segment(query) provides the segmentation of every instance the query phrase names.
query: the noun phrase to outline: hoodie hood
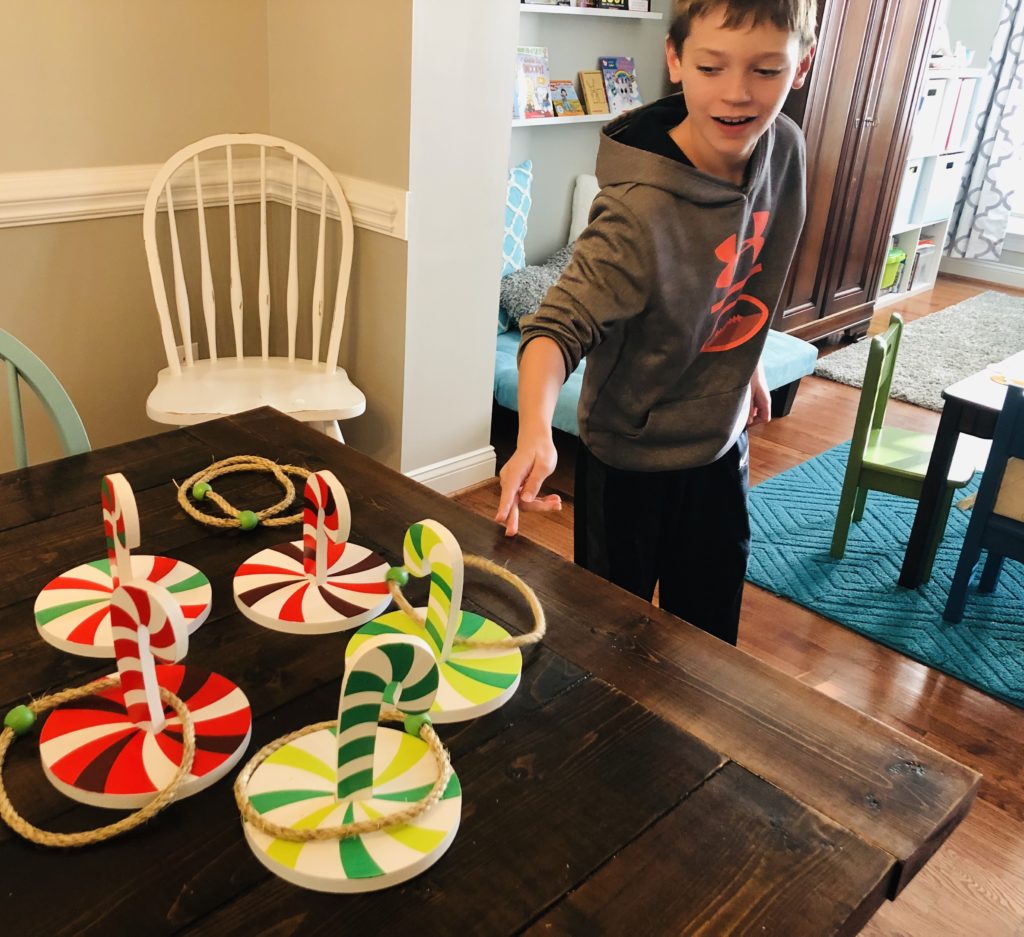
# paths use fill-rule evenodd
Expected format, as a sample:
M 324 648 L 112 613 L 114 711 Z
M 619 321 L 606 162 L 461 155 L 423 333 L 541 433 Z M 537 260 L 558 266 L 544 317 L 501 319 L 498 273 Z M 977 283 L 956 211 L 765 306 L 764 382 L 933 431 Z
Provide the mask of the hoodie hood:
M 745 185 L 739 186 L 703 172 L 680 161 L 648 151 L 643 144 L 654 133 L 668 133 L 685 119 L 687 113 L 682 93 L 677 93 L 623 114 L 604 128 L 597 160 L 596 174 L 600 187 L 638 182 L 661 189 L 696 205 L 723 205 L 743 199 L 746 190 L 756 185 L 770 159 L 775 137 L 775 124 L 759 139 L 749 161 Z

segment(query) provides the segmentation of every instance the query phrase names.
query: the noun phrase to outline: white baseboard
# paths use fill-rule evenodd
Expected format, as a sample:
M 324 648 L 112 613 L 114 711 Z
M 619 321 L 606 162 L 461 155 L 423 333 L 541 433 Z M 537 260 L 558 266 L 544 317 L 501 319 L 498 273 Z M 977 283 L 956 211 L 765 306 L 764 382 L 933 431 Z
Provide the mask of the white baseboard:
M 459 455 L 439 462 L 406 472 L 407 476 L 425 485 L 442 494 L 449 494 L 494 477 L 496 466 L 496 453 L 491 445 L 480 449 Z
M 1018 267 L 1003 263 L 984 260 L 969 260 L 957 258 L 943 257 L 939 266 L 940 272 L 949 274 L 1017 288 L 1024 288 L 1024 268 Z

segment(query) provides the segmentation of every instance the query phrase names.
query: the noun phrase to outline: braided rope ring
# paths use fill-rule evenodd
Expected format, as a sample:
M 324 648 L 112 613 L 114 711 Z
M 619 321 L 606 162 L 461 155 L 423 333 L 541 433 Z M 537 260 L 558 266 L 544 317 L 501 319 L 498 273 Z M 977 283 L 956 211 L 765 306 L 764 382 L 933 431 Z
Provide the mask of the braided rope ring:
M 495 576 L 512 585 L 525 599 L 533 617 L 533 627 L 530 632 L 500 640 L 488 641 L 469 639 L 456 641 L 461 647 L 489 650 L 511 649 L 532 645 L 541 641 L 546 633 L 546 621 L 543 609 L 538 598 L 532 588 L 518 576 L 507 569 L 483 557 L 472 554 L 462 554 L 465 567 L 478 569 Z M 400 583 L 390 576 L 387 581 L 390 594 L 400 609 L 421 627 L 425 625 L 425 620 L 407 600 L 401 590 Z
M 59 847 L 79 847 L 104 841 L 145 823 L 173 801 L 181 784 L 191 771 L 195 753 L 195 728 L 190 712 L 183 701 L 168 690 L 160 687 L 160 698 L 173 709 L 181 721 L 183 752 L 182 760 L 168 784 L 145 806 L 114 823 L 91 830 L 74 833 L 56 833 L 42 830 L 22 818 L 11 802 L 2 780 L 2 773 L 6 755 L 17 733 L 9 726 L 0 733 L 0 817 L 13 830 L 24 838 L 39 845 Z M 38 715 L 64 703 L 94 694 L 119 684 L 120 677 L 115 675 L 98 679 L 80 687 L 66 690 L 33 701 L 26 706 L 34 714 Z
M 341 839 L 407 824 L 436 805 L 444 794 L 452 775 L 451 759 L 430 723 L 426 720 L 420 724 L 418 735 L 430 748 L 438 769 L 438 777 L 428 793 L 422 798 L 401 811 L 376 818 L 328 827 L 297 829 L 276 824 L 263 817 L 252 805 L 245 792 L 250 779 L 262 762 L 280 748 L 303 736 L 335 726 L 337 719 L 309 725 L 272 741 L 256 752 L 237 777 L 233 788 L 235 800 L 244 821 L 269 836 L 292 842 L 306 842 Z M 380 721 L 403 722 L 406 716 L 394 709 L 381 712 Z
M 288 475 L 292 475 L 305 479 L 311 474 L 309 470 L 298 466 L 278 464 L 260 456 L 242 455 L 221 460 L 194 474 L 177 488 L 178 503 L 189 516 L 203 524 L 215 527 L 251 529 L 259 524 L 266 526 L 283 526 L 301 522 L 303 518 L 302 510 L 284 517 L 277 516 L 296 500 L 295 486 Z M 284 489 L 284 496 L 273 505 L 260 511 L 239 511 L 211 488 L 208 482 L 219 476 L 244 471 L 270 472 Z M 225 516 L 217 517 L 201 512 L 189 498 L 198 485 L 203 487 L 201 498 L 208 499 L 218 506 Z

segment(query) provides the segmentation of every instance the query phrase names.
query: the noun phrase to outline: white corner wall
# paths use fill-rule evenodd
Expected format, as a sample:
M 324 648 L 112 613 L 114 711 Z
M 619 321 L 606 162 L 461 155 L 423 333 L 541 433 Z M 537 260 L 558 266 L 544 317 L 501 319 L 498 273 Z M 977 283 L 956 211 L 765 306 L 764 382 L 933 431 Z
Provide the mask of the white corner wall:
M 510 137 L 510 107 L 519 0 L 413 0 L 408 236 L 408 262 L 401 470 L 441 490 L 451 490 L 493 476 L 495 458 L 489 442 L 496 320 L 500 275 L 506 174 Z M 507 69 L 493 67 L 496 60 L 510 63 Z

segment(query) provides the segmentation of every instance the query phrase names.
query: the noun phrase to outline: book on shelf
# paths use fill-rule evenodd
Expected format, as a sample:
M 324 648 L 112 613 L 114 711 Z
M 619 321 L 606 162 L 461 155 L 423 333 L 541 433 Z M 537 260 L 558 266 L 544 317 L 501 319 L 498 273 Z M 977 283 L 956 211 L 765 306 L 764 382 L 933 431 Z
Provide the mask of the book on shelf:
M 550 93 L 553 109 L 556 116 L 561 117 L 569 117 L 582 116 L 585 112 L 571 80 L 551 79 L 550 84 Z
M 633 58 L 624 56 L 607 56 L 599 58 L 599 65 L 602 75 L 610 113 L 615 116 L 642 105 L 635 64 Z
M 605 91 L 604 79 L 601 71 L 580 71 L 579 75 L 580 87 L 587 114 L 605 114 L 610 113 L 609 106 Z
M 528 119 L 550 117 L 554 116 L 550 95 L 547 47 L 519 46 L 516 55 L 516 75 L 513 106 L 513 119 Z

